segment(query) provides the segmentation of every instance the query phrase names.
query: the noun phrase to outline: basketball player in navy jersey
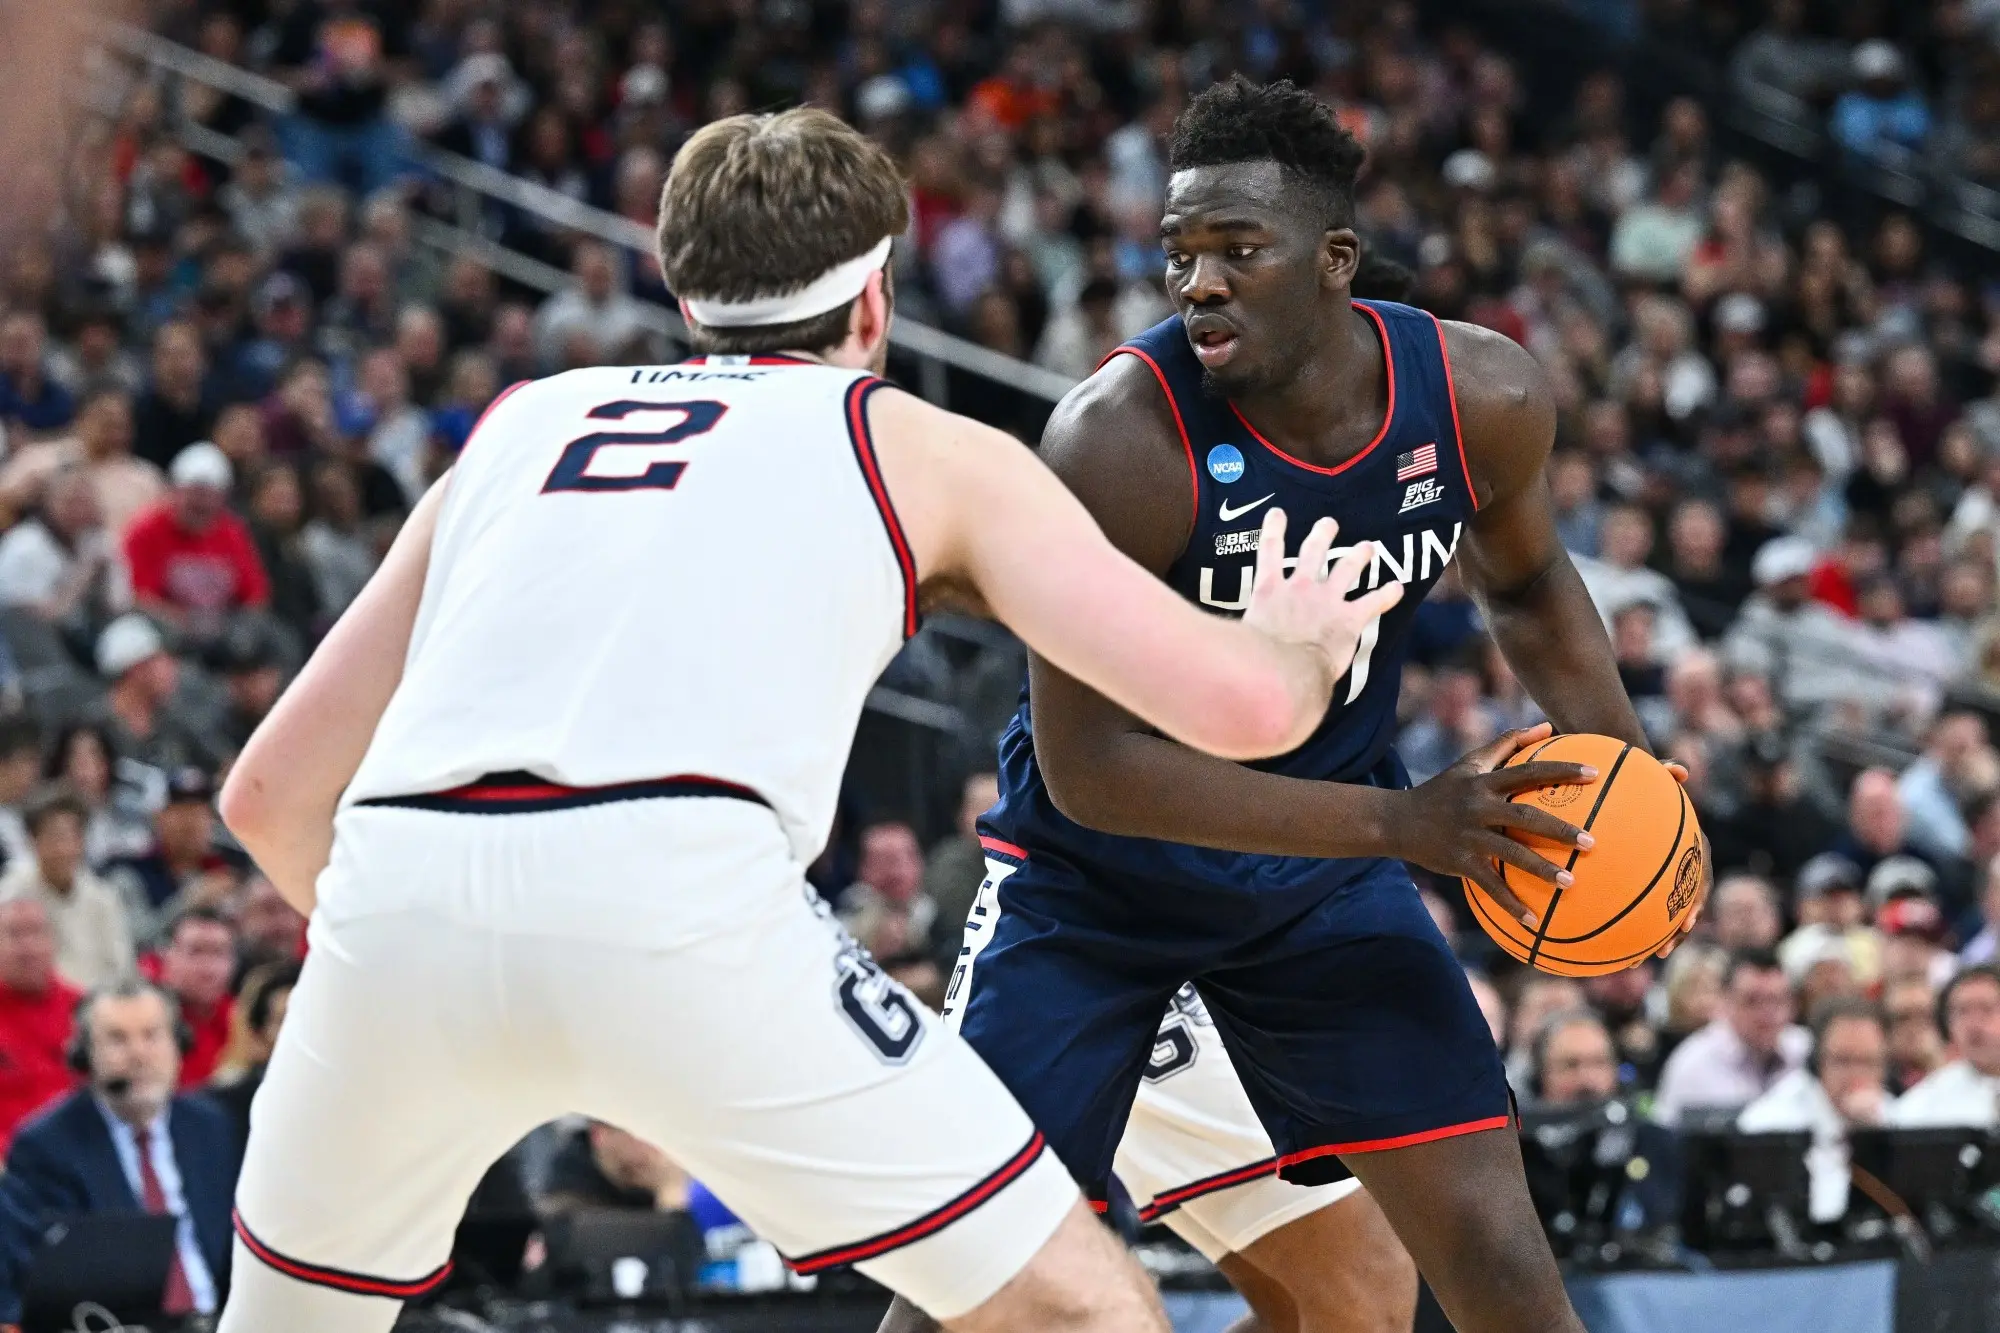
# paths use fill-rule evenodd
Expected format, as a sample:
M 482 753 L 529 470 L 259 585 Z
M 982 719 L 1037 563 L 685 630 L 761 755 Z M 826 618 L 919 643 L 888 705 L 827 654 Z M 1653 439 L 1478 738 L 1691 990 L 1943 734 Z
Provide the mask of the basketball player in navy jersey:
M 1417 605 L 1454 558 L 1508 661 L 1557 728 L 1646 743 L 1595 608 L 1556 536 L 1545 475 L 1556 411 L 1537 362 L 1504 336 L 1397 304 L 1352 299 L 1362 245 L 1352 229 L 1354 183 L 1364 152 L 1315 98 L 1286 82 L 1260 87 L 1238 78 L 1197 95 L 1174 129 L 1163 238 L 1175 317 L 1126 344 L 1058 407 L 1042 443 L 1044 456 L 1122 549 L 1202 606 L 1231 615 L 1248 602 L 1260 511 L 1338 518 L 1342 544 L 1375 546 L 1370 586 L 1394 579 L 1405 594 L 1364 643 L 1318 732 L 1293 754 L 1248 766 L 1214 759 L 1164 739 L 1046 662 L 1031 658 L 1029 699 L 1001 742 L 1001 800 L 981 823 L 990 864 L 947 1004 L 965 1037 L 1017 1095 L 1079 1181 L 1101 1201 L 1141 1078 L 1159 1070 L 1161 1015 L 1190 980 L 1274 1151 L 1211 1180 L 1236 1187 L 1268 1171 L 1300 1187 L 1359 1177 L 1463 1333 L 1582 1333 L 1528 1197 L 1500 1059 L 1461 969 L 1414 891 L 1405 862 L 1476 882 L 1532 926 L 1539 924 L 1502 881 L 1497 861 L 1561 884 L 1568 876 L 1508 833 L 1511 829 L 1588 850 L 1591 836 L 1508 797 L 1521 790 L 1592 777 L 1576 764 L 1505 762 L 1548 730 L 1512 732 L 1415 788 L 1392 749 L 1400 671 Z M 1285 1300 L 1313 1287 L 1309 1272 L 1231 1271 L 1271 1329 L 1316 1327 Z M 1363 1263 L 1381 1243 L 1321 1226 L 1321 1267 Z M 925 1326 L 900 1302 L 884 1332 Z

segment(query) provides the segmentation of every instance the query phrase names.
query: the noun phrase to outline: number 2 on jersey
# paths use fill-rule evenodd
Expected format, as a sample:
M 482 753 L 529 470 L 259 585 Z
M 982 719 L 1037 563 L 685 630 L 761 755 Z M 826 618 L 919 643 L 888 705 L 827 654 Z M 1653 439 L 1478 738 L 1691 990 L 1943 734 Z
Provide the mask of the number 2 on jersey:
M 618 422 L 644 414 L 679 414 L 680 419 L 659 430 L 603 431 L 583 436 L 567 444 L 544 484 L 541 492 L 614 492 L 674 489 L 687 462 L 662 455 L 664 450 L 713 430 L 727 411 L 727 404 L 712 400 L 657 402 L 621 400 L 599 405 L 586 413 L 586 419 Z

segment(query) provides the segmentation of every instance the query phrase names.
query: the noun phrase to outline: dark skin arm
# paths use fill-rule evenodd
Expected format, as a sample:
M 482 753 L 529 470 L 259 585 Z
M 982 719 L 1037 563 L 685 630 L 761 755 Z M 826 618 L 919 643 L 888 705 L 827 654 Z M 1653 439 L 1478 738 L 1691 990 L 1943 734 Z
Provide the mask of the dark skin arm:
M 1534 734 L 1513 733 L 1422 788 L 1402 792 L 1272 775 L 1198 753 L 1153 734 L 1120 708 L 1031 655 L 1030 674 L 1037 753 L 1053 800 L 1066 815 L 1089 828 L 1245 852 L 1333 858 L 1394 855 L 1443 873 L 1473 878 L 1518 915 L 1526 914 L 1493 865 L 1496 857 L 1549 880 L 1558 879 L 1558 868 L 1498 830 L 1512 826 L 1566 844 L 1581 836 L 1573 827 L 1537 809 L 1507 801 L 1514 791 L 1585 778 L 1577 764 L 1535 763 L 1490 773 Z M 1133 358 L 1120 358 L 1071 394 L 1057 410 L 1044 436 L 1043 457 L 1096 518 L 1114 544 L 1155 573 L 1163 573 L 1184 547 L 1193 520 L 1187 466 L 1170 410 L 1147 369 Z
M 1612 648 L 1590 596 L 1557 536 L 1545 469 L 1555 433 L 1555 410 L 1542 370 L 1530 354 L 1504 336 L 1471 324 L 1447 323 L 1444 330 L 1456 380 L 1461 429 L 1479 505 L 1459 554 L 1460 569 L 1505 659 L 1560 731 L 1609 735 L 1648 749 L 1640 722 L 1619 679 Z

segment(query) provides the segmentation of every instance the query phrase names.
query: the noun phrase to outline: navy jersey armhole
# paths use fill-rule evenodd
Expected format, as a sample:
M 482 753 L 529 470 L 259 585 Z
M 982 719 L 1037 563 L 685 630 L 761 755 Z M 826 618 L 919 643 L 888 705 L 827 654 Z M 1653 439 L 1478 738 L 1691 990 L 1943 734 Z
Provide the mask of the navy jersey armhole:
M 1472 478 L 1460 421 L 1454 373 L 1442 323 L 1437 316 L 1427 311 L 1435 326 L 1445 383 L 1446 396 L 1449 401 L 1454 438 L 1463 476 L 1467 489 L 1468 502 L 1476 514 L 1480 506 L 1479 498 Z
M 1150 353 L 1137 345 L 1127 343 L 1115 348 L 1099 362 L 1097 369 L 1101 369 L 1118 355 L 1129 355 L 1138 359 L 1150 370 L 1169 406 L 1183 450 L 1189 474 L 1191 500 L 1188 530 L 1183 539 L 1183 549 L 1191 543 L 1200 523 L 1201 503 L 1199 470 L 1186 422 L 1166 371 Z
M 887 386 L 887 381 L 871 376 L 863 376 L 850 385 L 844 395 L 844 417 L 857 463 L 874 500 L 878 513 L 902 574 L 904 593 L 903 635 L 906 640 L 916 633 L 919 623 L 918 600 L 918 579 L 912 552 L 901 523 L 881 475 L 867 414 L 867 401 L 874 392 Z

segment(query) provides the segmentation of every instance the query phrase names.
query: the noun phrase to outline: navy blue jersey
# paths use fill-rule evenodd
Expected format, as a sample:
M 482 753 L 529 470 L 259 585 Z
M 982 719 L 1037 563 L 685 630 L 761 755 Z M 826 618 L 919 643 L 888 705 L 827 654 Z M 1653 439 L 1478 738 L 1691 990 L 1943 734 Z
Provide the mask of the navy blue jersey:
M 1417 608 L 1453 557 L 1476 506 L 1459 434 L 1448 359 L 1439 322 L 1426 312 L 1395 303 L 1355 301 L 1383 338 L 1388 384 L 1386 417 L 1370 444 L 1338 467 L 1320 467 L 1292 457 L 1269 442 L 1231 403 L 1203 393 L 1200 367 L 1178 318 L 1168 319 L 1115 351 L 1144 361 L 1170 400 L 1187 454 L 1196 517 L 1188 544 L 1166 573 L 1167 581 L 1186 598 L 1221 614 L 1241 614 L 1251 591 L 1259 532 L 1266 507 L 1281 506 L 1288 516 L 1288 543 L 1293 552 L 1319 517 L 1331 516 L 1340 524 L 1336 555 L 1364 541 L 1375 547 L 1365 587 L 1391 578 L 1407 587 L 1401 602 L 1364 634 L 1352 668 L 1337 686 L 1327 715 L 1304 746 L 1254 767 L 1293 777 L 1397 787 L 1408 779 L 1392 749 L 1400 674 Z M 1030 853 L 1055 853 L 1093 876 L 1145 883 L 1156 891 L 1193 890 L 1212 903 L 1220 891 L 1254 895 L 1261 905 L 1229 912 L 1247 925 L 1294 913 L 1368 868 L 1369 863 L 1244 854 L 1092 832 L 1064 817 L 1050 800 L 1033 751 L 1030 710 L 1025 696 L 999 747 L 1001 800 L 984 820 L 989 833 Z

